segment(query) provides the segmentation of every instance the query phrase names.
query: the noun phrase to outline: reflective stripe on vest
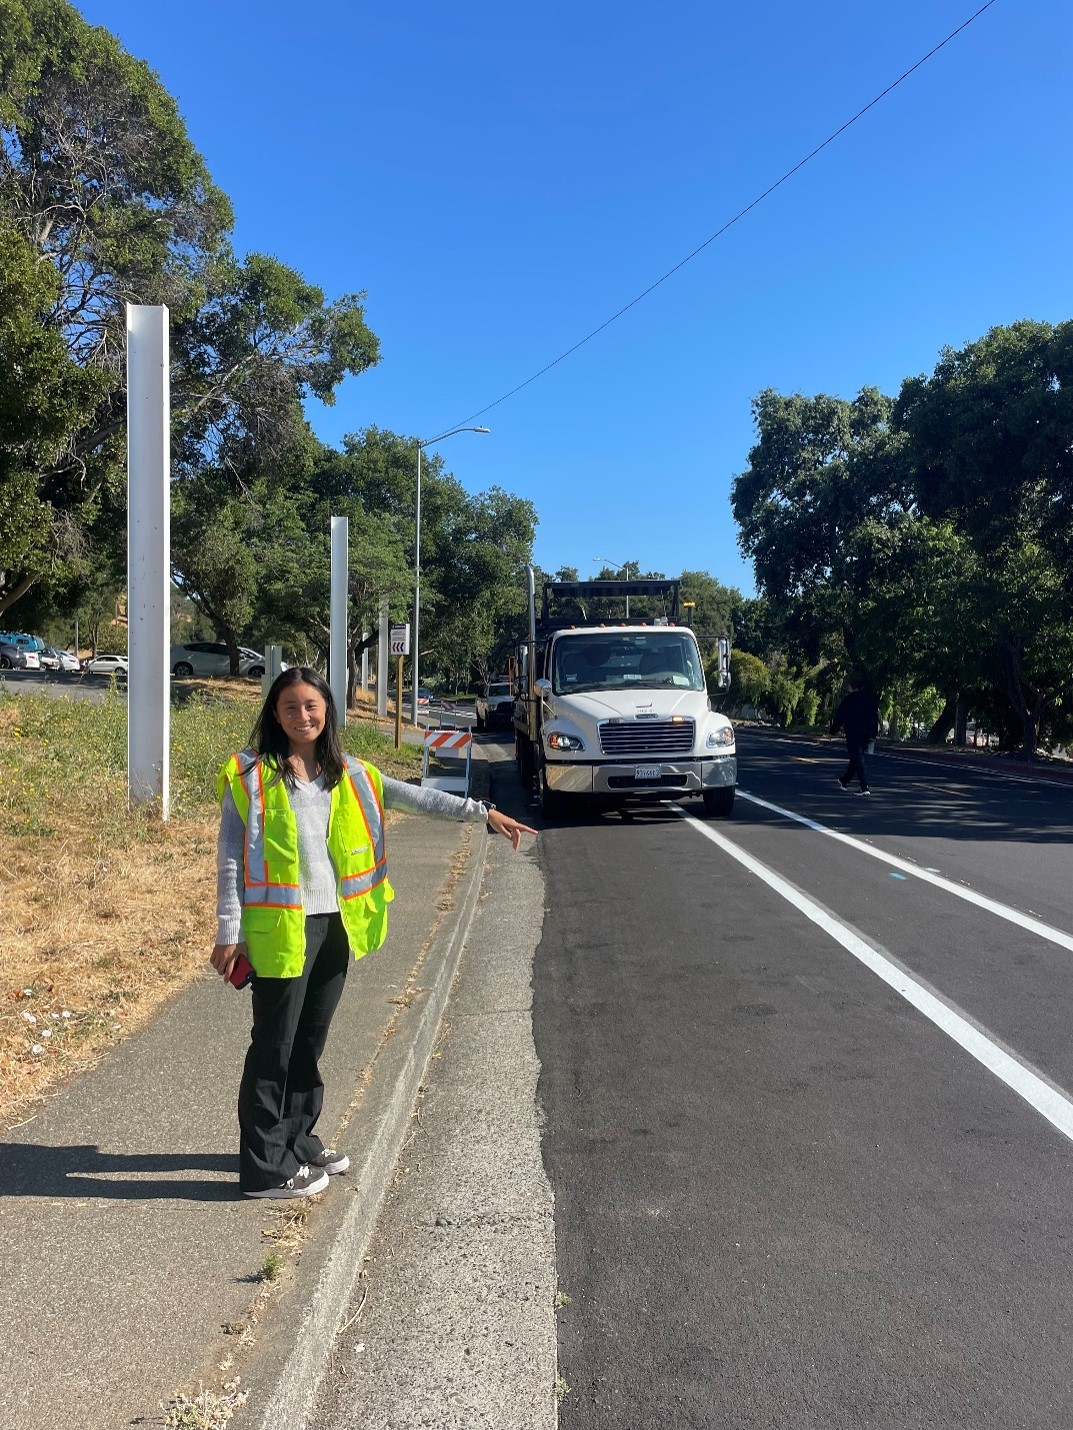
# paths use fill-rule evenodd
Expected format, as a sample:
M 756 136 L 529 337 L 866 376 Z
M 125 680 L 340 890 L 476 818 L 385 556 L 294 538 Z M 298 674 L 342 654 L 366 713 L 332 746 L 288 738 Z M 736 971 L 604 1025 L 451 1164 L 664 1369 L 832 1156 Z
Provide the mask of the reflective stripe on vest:
M 387 879 L 383 811 L 375 785 L 361 761 L 351 756 L 345 756 L 345 778 L 354 794 L 368 837 L 368 847 L 372 853 L 373 862 L 367 869 L 349 874 L 339 880 L 339 900 L 348 900 L 366 895 Z M 329 829 L 329 845 L 331 833 Z
M 246 797 L 244 861 L 245 905 L 281 908 L 302 908 L 300 884 L 271 880 L 264 840 L 265 806 L 262 763 L 252 749 L 245 749 L 236 757 L 238 778 Z

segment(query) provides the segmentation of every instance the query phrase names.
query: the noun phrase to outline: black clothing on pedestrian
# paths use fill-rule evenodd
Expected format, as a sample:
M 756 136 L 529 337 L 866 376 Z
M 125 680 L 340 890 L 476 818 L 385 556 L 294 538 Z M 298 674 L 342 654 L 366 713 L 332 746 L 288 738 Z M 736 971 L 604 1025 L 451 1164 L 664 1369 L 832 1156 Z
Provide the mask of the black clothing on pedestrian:
M 240 1185 L 242 1192 L 263 1191 L 287 1181 L 325 1149 L 313 1130 L 322 1110 L 324 1086 L 317 1065 L 325 1047 L 331 1022 L 341 997 L 350 960 L 349 942 L 339 912 L 305 916 L 306 954 L 301 976 L 286 978 L 257 977 L 252 981 L 253 1027 L 238 1096 L 238 1117 L 240 1128 Z
M 875 697 L 862 689 L 854 689 L 841 701 L 834 714 L 831 727 L 832 734 L 844 729 L 848 763 L 840 782 L 845 789 L 851 778 L 856 777 L 862 791 L 869 789 L 863 757 L 865 747 L 878 735 L 878 705 Z
M 848 759 L 847 767 L 840 780 L 843 787 L 847 787 L 851 778 L 857 777 L 861 791 L 868 789 L 867 777 L 863 757 L 864 747 L 846 737 L 846 744 Z
M 850 692 L 839 704 L 832 719 L 831 732 L 836 733 L 844 729 L 847 741 L 854 740 L 862 747 L 878 735 L 878 705 L 875 697 L 860 688 Z

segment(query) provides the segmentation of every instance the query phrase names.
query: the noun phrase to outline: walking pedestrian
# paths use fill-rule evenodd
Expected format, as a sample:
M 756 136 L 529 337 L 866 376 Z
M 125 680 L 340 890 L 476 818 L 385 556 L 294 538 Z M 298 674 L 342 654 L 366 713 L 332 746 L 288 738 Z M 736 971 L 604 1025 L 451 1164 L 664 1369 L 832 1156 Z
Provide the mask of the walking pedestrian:
M 238 1095 L 240 1143 L 239 1186 L 246 1197 L 302 1198 L 324 1190 L 330 1175 L 347 1171 L 349 1158 L 324 1144 L 315 1132 L 324 1097 L 318 1065 L 351 961 L 379 948 L 386 936 L 391 889 L 385 851 L 384 809 L 394 809 L 467 822 L 484 821 L 518 850 L 522 835 L 536 833 L 490 804 L 391 779 L 366 762 L 343 753 L 331 689 L 314 669 L 298 667 L 286 670 L 273 682 L 253 731 L 252 746 L 231 756 L 217 780 L 222 809 L 218 846 L 218 929 L 210 962 L 228 980 L 243 957 L 252 965 L 252 1033 Z
M 838 781 L 841 790 L 848 791 L 851 778 L 856 777 L 860 795 L 870 795 L 863 755 L 878 733 L 878 704 L 874 696 L 867 688 L 863 678 L 852 678 L 850 693 L 845 696 L 834 713 L 831 725 L 831 734 L 844 730 L 848 762 L 844 773 Z

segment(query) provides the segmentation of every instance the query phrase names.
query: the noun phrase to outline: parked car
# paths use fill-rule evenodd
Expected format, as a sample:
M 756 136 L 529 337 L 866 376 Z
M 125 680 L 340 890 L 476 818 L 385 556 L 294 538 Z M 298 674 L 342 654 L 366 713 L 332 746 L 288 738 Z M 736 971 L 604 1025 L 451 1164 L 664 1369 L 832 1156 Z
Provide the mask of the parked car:
M 205 641 L 173 645 L 170 652 L 169 664 L 172 674 L 179 678 L 188 678 L 194 675 L 227 675 L 230 670 L 230 659 L 226 643 Z M 259 677 L 265 673 L 265 656 L 249 648 L 239 647 L 239 675 Z
M 0 669 L 40 669 L 40 660 L 37 652 L 24 646 L 6 642 L 0 642 Z
M 88 658 L 85 662 L 83 668 L 86 674 L 111 675 L 117 678 L 126 679 L 128 675 L 128 660 L 126 656 L 107 654 L 99 654 L 95 657 Z
M 509 681 L 495 681 L 489 683 L 475 701 L 476 722 L 478 729 L 482 730 L 492 725 L 508 725 L 513 721 L 514 699 Z
M 39 653 L 39 657 L 42 668 L 60 671 L 77 671 L 81 668 L 78 659 L 70 652 L 64 649 L 45 646 Z

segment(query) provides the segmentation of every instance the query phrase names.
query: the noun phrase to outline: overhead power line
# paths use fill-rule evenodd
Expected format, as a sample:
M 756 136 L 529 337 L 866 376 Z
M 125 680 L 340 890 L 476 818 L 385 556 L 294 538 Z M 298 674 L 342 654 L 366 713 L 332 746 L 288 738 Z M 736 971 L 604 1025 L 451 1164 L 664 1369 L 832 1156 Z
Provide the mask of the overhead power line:
M 686 256 L 597 327 L 535 373 L 492 402 L 452 425 L 465 425 L 489 412 L 537 380 L 572 355 L 624 315 L 694 259 L 796 174 L 945 47 L 998 1 L 987 0 L 984 4 L 856 113 Z

